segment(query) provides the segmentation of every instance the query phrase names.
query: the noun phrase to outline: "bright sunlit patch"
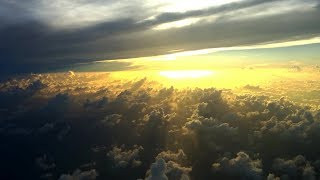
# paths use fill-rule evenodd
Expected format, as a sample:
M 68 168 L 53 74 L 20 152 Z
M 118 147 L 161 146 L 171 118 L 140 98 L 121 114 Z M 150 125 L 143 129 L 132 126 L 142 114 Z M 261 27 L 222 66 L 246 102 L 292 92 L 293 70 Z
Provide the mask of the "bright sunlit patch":
M 162 56 L 180 57 L 202 55 L 218 52 L 223 51 L 233 51 L 238 50 L 236 51 L 245 50 L 262 49 L 266 49 L 279 48 L 286 47 L 299 46 L 311 44 L 316 44 L 320 43 L 320 37 L 313 37 L 313 38 L 297 40 L 290 41 L 284 42 L 272 42 L 264 44 L 253 45 L 247 46 L 224 47 L 217 48 L 199 49 L 201 50 L 186 51 L 178 52 L 165 55 L 161 56 L 164 57 Z
M 194 0 L 174 0 L 176 1 L 168 0 L 163 0 L 160 2 L 164 4 L 164 6 L 161 6 L 158 10 L 166 12 L 185 12 L 187 11 L 201 9 L 210 7 L 215 6 L 217 6 L 233 2 L 240 1 L 242 0 L 227 0 L 229 1 L 223 0 L 203 0 L 195 2 Z M 152 2 L 155 0 L 149 0 Z
M 160 75 L 168 78 L 178 79 L 187 78 L 198 78 L 208 76 L 213 74 L 213 71 L 205 70 L 180 70 L 176 71 L 162 71 L 161 70 Z
M 163 30 L 173 28 L 179 28 L 191 25 L 196 23 L 202 19 L 203 18 L 188 18 L 190 19 L 186 19 L 172 22 L 161 24 L 157 26 L 154 28 L 152 29 L 157 30 Z

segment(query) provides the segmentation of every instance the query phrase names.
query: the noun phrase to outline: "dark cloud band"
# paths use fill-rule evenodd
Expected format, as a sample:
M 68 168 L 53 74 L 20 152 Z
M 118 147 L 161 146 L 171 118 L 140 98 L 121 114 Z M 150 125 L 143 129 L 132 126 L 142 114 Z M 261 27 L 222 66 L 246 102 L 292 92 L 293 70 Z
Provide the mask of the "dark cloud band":
M 80 27 L 55 28 L 30 12 L 30 7 L 36 6 L 35 0 L 29 3 L 9 3 L 5 1 L 0 4 L 3 10 L 0 17 L 4 23 L 0 27 L 0 38 L 1 42 L 0 49 L 1 60 L 0 65 L 8 72 L 15 72 L 45 71 L 68 66 L 72 64 L 87 62 L 104 59 L 116 59 L 158 55 L 164 54 L 173 49 L 194 50 L 208 48 L 240 46 L 272 42 L 304 39 L 319 36 L 320 30 L 320 9 L 316 6 L 308 10 L 299 12 L 294 11 L 247 18 L 240 18 L 251 14 L 250 8 L 274 5 L 276 7 L 279 3 L 272 0 L 246 0 L 227 4 L 206 9 L 189 11 L 182 13 L 165 13 L 156 15 L 154 19 L 138 22 L 134 16 L 106 22 Z M 196 17 L 204 18 L 213 15 L 220 15 L 215 22 L 200 22 L 189 26 L 158 31 L 151 28 L 161 24 Z M 240 14 L 231 13 L 240 10 L 247 12 Z M 301 6 L 308 1 L 301 1 Z M 313 4 L 318 1 L 309 0 Z M 290 1 L 283 1 L 290 5 Z

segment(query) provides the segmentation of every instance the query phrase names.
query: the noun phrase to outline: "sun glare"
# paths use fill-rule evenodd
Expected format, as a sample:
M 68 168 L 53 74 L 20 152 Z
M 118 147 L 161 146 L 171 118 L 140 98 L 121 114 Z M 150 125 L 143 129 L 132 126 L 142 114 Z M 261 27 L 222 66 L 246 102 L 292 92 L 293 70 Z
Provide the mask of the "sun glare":
M 193 78 L 197 78 L 204 77 L 211 75 L 215 72 L 207 70 L 206 70 L 178 70 L 174 71 L 160 71 L 160 75 L 168 78 L 177 79 Z

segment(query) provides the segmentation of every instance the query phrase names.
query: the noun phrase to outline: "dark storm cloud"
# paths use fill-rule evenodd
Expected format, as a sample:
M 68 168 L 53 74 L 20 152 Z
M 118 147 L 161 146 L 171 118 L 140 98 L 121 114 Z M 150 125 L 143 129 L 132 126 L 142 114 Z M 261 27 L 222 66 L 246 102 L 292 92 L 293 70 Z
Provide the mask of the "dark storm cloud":
M 269 6 L 289 6 L 293 3 L 303 6 L 309 2 L 315 4 L 316 1 L 291 1 L 253 0 L 241 1 L 199 10 L 193 10 L 180 13 L 155 13 L 154 19 L 143 20 L 143 17 L 150 17 L 150 10 L 136 12 L 144 5 L 129 5 L 125 8 L 120 9 L 127 13 L 132 11 L 131 15 L 112 19 L 104 22 L 100 20 L 94 23 L 82 22 L 82 25 L 75 25 L 71 21 L 68 26 L 63 24 L 56 27 L 51 24 L 64 19 L 41 11 L 49 11 L 43 4 L 39 5 L 39 1 L 34 0 L 26 2 L 6 1 L 0 2 L 0 18 L 3 23 L 0 26 L 0 49 L 2 73 L 38 71 L 43 72 L 77 63 L 89 62 L 102 59 L 115 59 L 157 55 L 164 54 L 173 49 L 193 50 L 207 48 L 237 46 L 263 43 L 273 41 L 284 41 L 316 37 L 320 32 L 320 14 L 319 5 L 305 11 L 292 11 L 262 16 L 251 16 L 253 12 L 252 8 Z M 200 22 L 189 26 L 164 30 L 153 30 L 152 28 L 158 25 L 191 18 L 203 18 L 217 14 L 218 18 L 215 22 Z M 107 5 L 116 1 L 94 1 L 89 4 Z M 78 7 L 89 3 L 86 1 L 76 2 Z M 35 12 L 37 8 L 41 10 Z M 241 18 L 247 16 L 251 18 Z

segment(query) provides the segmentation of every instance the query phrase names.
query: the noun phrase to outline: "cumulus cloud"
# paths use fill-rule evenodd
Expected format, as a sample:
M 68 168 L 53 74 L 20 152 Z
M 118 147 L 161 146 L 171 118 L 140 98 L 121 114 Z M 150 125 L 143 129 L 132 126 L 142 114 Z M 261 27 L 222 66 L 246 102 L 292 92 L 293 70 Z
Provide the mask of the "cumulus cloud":
M 184 180 L 188 180 L 190 179 L 187 173 L 186 175 L 186 171 L 187 172 L 189 173 L 191 170 L 190 168 L 186 168 L 182 167 L 178 164 L 172 161 L 169 161 L 167 164 L 163 159 L 159 158 L 156 162 L 151 165 L 150 171 L 147 172 L 147 177 L 144 179 L 149 180 L 164 180 L 171 179 Z
M 178 153 L 175 153 L 171 151 L 164 151 L 158 154 L 156 158 L 157 159 L 164 159 L 166 161 L 172 161 L 176 162 L 181 163 L 185 162 L 187 159 L 186 155 L 185 154 L 182 149 L 180 149 L 176 152 Z
M 156 161 L 151 165 L 150 170 L 147 171 L 146 175 L 146 179 L 149 180 L 162 179 L 183 180 L 188 180 L 190 179 L 189 174 L 192 170 L 192 169 L 193 168 L 184 166 L 187 162 L 187 157 L 181 148 L 176 152 L 168 151 L 164 151 L 160 153 L 155 157 Z
M 316 179 L 315 175 L 315 171 L 310 162 L 306 160 L 304 156 L 300 155 L 288 160 L 284 159 L 278 158 L 274 160 L 272 168 L 273 172 L 277 174 L 282 178 L 280 179 L 297 179 L 295 178 L 309 180 Z
M 239 152 L 235 158 L 230 159 L 226 157 L 224 157 L 217 163 L 213 163 L 212 167 L 215 172 L 220 172 L 227 173 L 224 175 L 228 176 L 228 174 L 235 177 L 239 177 L 241 179 L 263 179 L 262 174 L 262 168 L 261 170 L 262 165 L 261 160 L 257 159 L 255 160 L 251 159 L 249 155 L 244 152 Z
M 139 159 L 139 154 L 143 151 L 143 147 L 141 146 L 135 145 L 130 149 L 126 150 L 124 145 L 120 147 L 115 146 L 112 150 L 110 150 L 107 154 L 107 156 L 112 159 L 115 165 L 115 167 L 120 168 L 133 167 L 137 167 L 141 165 L 142 163 Z
M 261 122 L 261 126 L 260 130 L 255 133 L 261 137 L 271 136 L 276 136 L 281 139 L 303 143 L 310 143 L 310 141 L 305 141 L 310 138 L 311 134 L 315 133 L 319 123 L 318 121 L 313 121 L 313 115 L 312 115 L 308 113 L 307 114 L 303 113 L 304 115 L 300 116 L 296 116 L 296 114 L 292 114 L 288 115 L 286 120 L 280 120 L 274 116 L 269 120 Z
M 170 179 L 174 179 L 187 180 L 191 179 L 189 178 L 189 174 L 192 170 L 192 168 L 190 167 L 184 167 L 177 163 L 173 161 L 168 161 L 167 164 L 167 168 L 166 173 L 169 178 Z
M 156 162 L 151 165 L 150 174 L 146 179 L 147 180 L 168 180 L 168 178 L 165 174 L 166 168 L 167 168 L 166 163 L 163 159 L 158 159 Z
M 167 166 L 165 173 L 169 178 L 170 179 L 189 179 L 189 174 L 192 170 L 192 168 L 190 167 L 184 167 L 183 165 L 187 163 L 187 157 L 185 153 L 184 153 L 182 149 L 179 149 L 176 153 L 171 151 L 164 151 L 158 154 L 156 158 L 158 160 L 164 160 L 166 163 L 166 168 Z
M 195 131 L 199 131 L 201 130 L 210 132 L 210 131 L 214 132 L 218 134 L 223 133 L 230 133 L 231 135 L 236 134 L 237 134 L 237 128 L 235 127 L 229 127 L 231 126 L 227 123 L 222 122 L 212 118 L 213 117 L 207 118 L 205 118 L 200 116 L 198 117 L 191 117 L 197 119 L 191 119 L 190 121 L 186 122 L 185 127 L 188 129 Z
M 227 149 L 227 147 L 231 146 L 239 141 L 238 134 L 239 134 L 238 129 L 238 127 L 233 127 L 228 124 L 228 123 L 220 121 L 211 117 L 209 118 L 205 118 L 201 116 L 193 116 L 185 123 L 184 127 L 187 131 L 186 130 L 184 134 L 194 136 L 197 138 L 197 143 L 200 143 L 212 150 L 215 151 L 221 151 L 225 149 Z M 227 143 L 223 140 L 228 139 L 228 143 Z
M 273 90 L 263 87 L 261 91 L 244 94 L 236 90 L 218 90 L 214 88 L 177 89 L 173 87 L 164 87 L 146 78 L 132 80 L 118 80 L 105 73 L 77 73 L 72 79 L 67 73 L 57 73 L 53 74 L 35 74 L 24 77 L 18 77 L 0 84 L 0 93 L 5 97 L 18 97 L 17 101 L 11 104 L 1 103 L 5 110 L 0 109 L 0 131 L 3 142 L 0 151 L 5 159 L 14 162 L 4 167 L 7 179 L 21 179 L 19 174 L 11 175 L 13 171 L 36 172 L 30 175 L 23 173 L 30 179 L 35 179 L 41 176 L 53 178 L 65 178 L 96 177 L 97 170 L 102 179 L 125 179 L 145 177 L 151 179 L 220 179 L 224 178 L 269 179 L 290 178 L 303 179 L 311 179 L 319 176 L 320 163 L 316 153 L 318 149 L 320 113 L 317 105 L 310 106 L 311 102 L 300 104 L 290 101 L 290 95 L 282 97 L 259 93 Z M 61 172 L 67 172 L 72 167 L 81 167 L 81 171 L 77 171 L 59 176 Z M 93 165 L 80 166 L 85 162 L 97 162 Z M 38 166 L 24 166 L 29 162 L 34 163 Z M 30 94 L 27 96 L 18 96 L 18 94 Z M 151 162 L 155 162 L 148 171 Z M 32 106 L 25 106 L 25 101 Z M 299 154 L 304 156 L 293 157 Z M 51 154 L 42 156 L 38 154 Z M 89 154 L 94 150 L 94 155 Z

